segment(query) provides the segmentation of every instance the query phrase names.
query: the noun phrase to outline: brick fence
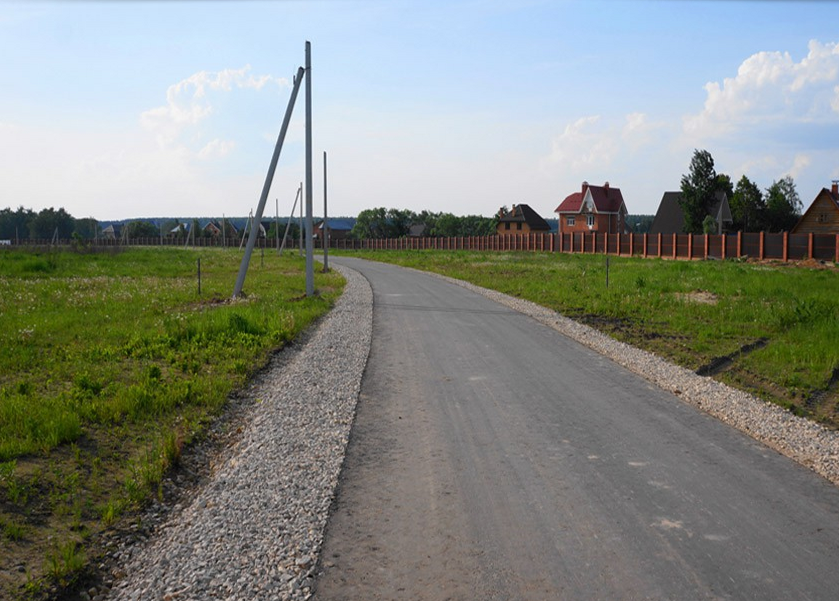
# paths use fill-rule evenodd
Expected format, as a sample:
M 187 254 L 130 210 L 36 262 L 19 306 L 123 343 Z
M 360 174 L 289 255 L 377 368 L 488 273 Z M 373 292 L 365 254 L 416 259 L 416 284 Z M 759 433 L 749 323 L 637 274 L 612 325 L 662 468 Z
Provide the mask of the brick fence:
M 466 250 L 489 251 L 525 251 L 602 254 L 680 259 L 731 258 L 745 257 L 786 261 L 811 259 L 839 262 L 839 234 L 742 233 L 716 235 L 676 234 L 606 234 L 593 232 L 566 234 L 530 234 L 495 236 L 399 238 L 381 239 L 337 239 L 331 241 L 330 248 L 360 250 Z M 124 240 L 97 240 L 94 245 L 101 247 L 134 246 L 184 246 L 184 240 L 153 237 Z M 215 238 L 198 238 L 194 243 L 190 240 L 189 247 L 222 247 L 222 240 Z M 52 246 L 51 241 L 24 239 L 10 244 L 25 246 Z M 257 240 L 257 248 L 275 249 L 275 241 L 262 238 Z M 285 246 L 291 252 L 298 247 L 298 240 L 293 240 Z M 61 246 L 72 244 L 70 240 L 60 240 L 56 243 Z M 321 248 L 321 241 L 316 241 L 315 248 Z M 238 247 L 228 242 L 228 247 Z

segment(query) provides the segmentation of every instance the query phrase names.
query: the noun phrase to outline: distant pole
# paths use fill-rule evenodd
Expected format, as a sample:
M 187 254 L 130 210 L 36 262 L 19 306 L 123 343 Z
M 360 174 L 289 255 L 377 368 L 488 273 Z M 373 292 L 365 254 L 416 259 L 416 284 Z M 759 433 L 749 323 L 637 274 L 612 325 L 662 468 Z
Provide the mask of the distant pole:
M 283 249 L 284 249 L 290 227 L 293 220 L 298 200 L 302 192 L 302 185 L 297 191 L 292 209 L 290 213 L 290 216 L 285 229 L 283 239 L 278 253 L 281 257 Z
M 268 171 L 263 187 L 255 218 L 255 224 L 260 222 L 283 144 L 299 89 L 301 77 L 303 76 L 303 68 L 300 67 L 295 77 L 291 95 Z M 233 295 L 236 298 L 241 293 L 250 259 L 256 240 L 258 229 L 252 223 L 246 250 L 241 263 Z
M 311 70 L 311 45 L 308 40 L 305 45 L 306 98 L 305 107 L 305 133 L 306 205 L 306 297 L 314 296 L 313 239 L 313 202 L 312 187 L 313 183 L 312 170 L 312 133 L 311 98 L 312 79 Z
M 304 245 L 303 241 L 304 237 L 304 220 L 303 216 L 304 210 L 304 203 L 302 198 L 303 188 L 303 184 L 304 183 L 300 182 L 299 192 L 301 196 L 298 229 L 299 229 L 299 256 L 303 258 L 304 252 Z
M 279 225 L 278 202 L 278 198 L 275 198 L 275 230 L 276 246 L 279 254 L 280 245 L 279 236 Z
M 224 248 L 226 248 L 226 219 L 224 214 L 223 213 L 222 227 L 223 247 Z
M 323 189 L 324 201 L 324 213 L 322 230 L 323 242 L 323 273 L 329 272 L 328 259 L 329 231 L 328 227 L 327 196 L 327 154 L 324 150 L 323 157 L 323 171 L 324 185 Z

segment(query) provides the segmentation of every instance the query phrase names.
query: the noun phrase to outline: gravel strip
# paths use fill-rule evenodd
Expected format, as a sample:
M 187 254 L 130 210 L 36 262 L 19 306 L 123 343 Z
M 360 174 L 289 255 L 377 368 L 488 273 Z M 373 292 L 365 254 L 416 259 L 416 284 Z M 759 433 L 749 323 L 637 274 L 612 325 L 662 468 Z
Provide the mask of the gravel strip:
M 656 355 L 619 341 L 603 333 L 565 317 L 556 312 L 531 302 L 479 287 L 463 281 L 435 274 L 441 278 L 476 292 L 517 311 L 525 314 L 605 356 L 663 389 L 677 395 L 682 399 L 814 471 L 839 486 L 839 433 L 807 419 L 796 416 L 780 407 L 708 377 L 698 375 L 692 371 L 672 364 Z
M 337 266 L 348 282 L 335 307 L 291 360 L 273 363 L 246 393 L 256 399 L 255 408 L 231 454 L 182 510 L 174 512 L 149 543 L 136 549 L 122 571 L 129 575 L 112 586 L 110 600 L 307 599 L 311 594 L 312 577 L 348 439 L 371 342 L 372 320 L 372 293 L 368 283 L 359 273 Z

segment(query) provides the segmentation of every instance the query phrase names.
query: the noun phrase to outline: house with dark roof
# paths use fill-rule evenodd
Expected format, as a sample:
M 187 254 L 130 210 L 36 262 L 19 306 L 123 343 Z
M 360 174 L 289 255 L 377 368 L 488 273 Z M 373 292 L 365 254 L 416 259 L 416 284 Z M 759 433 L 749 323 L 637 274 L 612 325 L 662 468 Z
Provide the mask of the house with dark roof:
M 620 189 L 613 187 L 607 182 L 602 186 L 593 186 L 584 181 L 581 187 L 581 191 L 573 193 L 566 197 L 555 210 L 558 216 L 559 234 L 582 232 L 597 232 L 610 234 L 626 232 L 626 223 L 627 209 Z
M 550 226 L 540 215 L 526 204 L 519 204 L 513 205 L 511 210 L 499 217 L 496 231 L 498 235 L 526 234 L 533 233 L 550 233 Z
M 680 203 L 681 191 L 672 191 L 664 193 L 648 234 L 680 234 L 685 233 L 684 222 L 684 213 Z M 718 191 L 715 195 L 715 199 L 710 209 L 709 213 L 715 220 L 717 224 L 716 233 L 721 234 L 728 230 L 733 222 L 732 216 L 727 196 L 724 192 Z
M 822 189 L 791 231 L 792 234 L 839 234 L 839 180 L 833 180 L 831 189 L 823 188 Z
M 326 221 L 329 232 L 329 240 L 347 239 L 355 223 L 355 219 L 347 218 L 330 218 Z M 317 240 L 322 240 L 323 236 L 323 219 L 314 225 L 314 235 Z

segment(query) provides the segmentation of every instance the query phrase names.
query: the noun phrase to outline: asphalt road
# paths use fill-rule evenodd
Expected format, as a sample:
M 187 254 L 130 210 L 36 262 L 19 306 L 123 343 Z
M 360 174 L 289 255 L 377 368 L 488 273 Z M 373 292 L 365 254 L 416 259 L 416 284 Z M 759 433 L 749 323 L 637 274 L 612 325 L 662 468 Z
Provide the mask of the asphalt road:
M 675 599 L 836 600 L 839 596 L 839 490 L 825 480 L 545 326 L 463 288 L 402 268 L 353 259 L 329 258 L 363 272 L 375 291 L 373 344 L 333 513 L 327 526 L 315 596 L 318 600 Z

